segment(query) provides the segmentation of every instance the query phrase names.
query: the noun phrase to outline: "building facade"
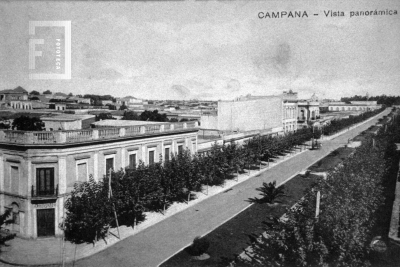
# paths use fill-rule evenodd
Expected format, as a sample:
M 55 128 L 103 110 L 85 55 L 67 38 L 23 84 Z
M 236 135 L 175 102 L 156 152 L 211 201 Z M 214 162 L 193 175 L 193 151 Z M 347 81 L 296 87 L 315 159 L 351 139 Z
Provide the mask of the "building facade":
M 340 102 L 330 102 L 329 105 L 329 111 L 369 111 L 378 109 L 382 107 L 382 105 L 378 104 L 377 105 L 377 101 L 350 101 L 350 103 Z
M 134 97 L 128 97 L 130 96 L 122 98 L 117 98 L 116 101 L 116 106 L 119 107 L 123 105 L 124 105 L 128 108 L 136 109 L 145 107 L 144 106 L 144 103 L 142 99 L 138 99 Z
M 282 123 L 283 131 L 286 132 L 291 132 L 297 130 L 298 126 L 297 127 L 298 106 L 297 101 L 298 103 L 298 96 L 297 92 L 294 92 L 291 90 L 287 91 L 283 91 L 283 94 L 281 95 L 283 104 L 282 111 Z
M 23 100 L 13 100 L 9 101 L 9 104 L 12 109 L 21 109 L 28 110 L 33 109 L 33 105 L 31 101 Z
M 28 100 L 28 92 L 24 89 L 22 87 L 18 87 L 14 89 L 9 89 L 1 90 L 0 93 L 0 102 L 8 102 L 14 100 L 20 100 L 24 101 Z
M 242 132 L 246 131 L 282 128 L 282 114 L 283 104 L 281 96 L 262 96 L 258 97 L 250 96 L 231 101 L 218 101 L 217 115 L 202 115 L 200 126 L 205 129 L 217 129 L 223 131 L 233 131 Z
M 306 128 L 308 124 L 311 123 L 315 122 L 320 119 L 320 106 L 319 102 L 315 101 L 299 101 L 298 104 L 298 125 L 300 125 Z
M 49 116 L 42 116 L 40 119 L 45 123 L 44 127 L 46 131 L 69 130 L 79 130 L 89 128 L 92 123 L 95 122 L 95 115 L 87 115 L 65 114 L 59 114 L 61 115 Z
M 180 123 L 149 124 L 126 127 L 108 127 L 71 131 L 31 132 L 4 130 L 0 132 L 0 212 L 10 208 L 15 222 L 7 227 L 21 237 L 32 238 L 62 235 L 62 230 L 58 227 L 64 216 L 64 204 L 75 183 L 87 181 L 91 175 L 97 181 L 103 178 L 109 168 L 117 170 L 135 166 L 140 160 L 147 164 L 157 162 L 160 158 L 187 148 L 194 154 L 197 150 L 197 122 Z
M 284 133 L 285 132 L 291 132 L 297 130 L 297 117 L 298 111 L 297 102 L 295 101 L 285 100 L 283 103 L 283 111 L 282 118 L 283 116 L 282 124 Z

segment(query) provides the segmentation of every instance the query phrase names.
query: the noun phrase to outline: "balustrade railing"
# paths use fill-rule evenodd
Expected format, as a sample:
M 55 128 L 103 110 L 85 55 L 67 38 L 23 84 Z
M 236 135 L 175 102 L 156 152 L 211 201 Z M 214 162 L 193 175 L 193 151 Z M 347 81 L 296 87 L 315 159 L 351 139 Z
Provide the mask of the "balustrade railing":
M 7 142 L 18 143 L 23 142 L 27 142 L 27 132 L 19 131 L 4 131 L 5 135 L 4 136 L 5 141 Z
M 119 137 L 119 130 L 121 128 L 105 128 L 103 129 L 101 128 L 97 131 L 99 131 L 99 138 L 104 138 L 115 137 Z
M 147 125 L 149 126 L 145 126 L 145 132 L 148 133 L 156 133 L 160 132 L 160 130 L 161 126 L 159 125 Z
M 183 129 L 183 123 L 175 123 L 174 126 L 174 130 Z
M 165 124 L 164 127 L 164 131 L 167 131 L 171 129 L 171 124 Z
M 185 124 L 187 124 L 187 128 L 191 128 L 195 127 L 196 123 L 195 121 L 190 121 Z
M 197 122 L 186 122 L 184 123 L 175 123 L 157 124 L 138 126 L 97 128 L 93 129 L 79 130 L 53 131 L 37 131 L 39 132 L 28 131 L 0 130 L 0 142 L 24 144 L 42 144 L 65 143 L 69 143 L 82 142 L 100 139 L 114 138 L 128 136 L 143 134 L 151 134 L 169 131 L 180 130 L 186 128 L 193 128 L 197 127 Z
M 55 132 L 33 132 L 33 143 L 54 143 L 57 141 L 55 136 L 54 133 Z
M 76 131 L 68 131 L 64 132 L 66 135 L 66 142 L 69 143 L 87 141 L 93 139 L 93 134 L 92 136 L 93 131 L 91 130 L 80 130 Z
M 140 126 L 131 126 L 126 128 L 124 129 L 126 129 L 125 134 L 126 135 L 128 136 L 140 134 L 141 128 Z

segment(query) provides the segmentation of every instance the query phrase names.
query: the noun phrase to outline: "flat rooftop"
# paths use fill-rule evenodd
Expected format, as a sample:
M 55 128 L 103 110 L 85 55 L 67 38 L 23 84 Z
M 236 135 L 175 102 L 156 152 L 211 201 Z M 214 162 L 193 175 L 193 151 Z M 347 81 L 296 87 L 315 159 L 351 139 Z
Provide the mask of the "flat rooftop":
M 63 114 L 59 114 L 61 115 L 51 116 L 44 116 L 40 118 L 43 121 L 72 121 L 83 120 L 93 118 L 96 116 L 94 115 L 87 115 Z
M 139 126 L 145 125 L 164 124 L 170 124 L 167 122 L 161 122 L 147 121 L 127 120 L 100 120 L 102 121 L 98 121 L 91 124 L 94 125 L 97 127 L 120 127 Z

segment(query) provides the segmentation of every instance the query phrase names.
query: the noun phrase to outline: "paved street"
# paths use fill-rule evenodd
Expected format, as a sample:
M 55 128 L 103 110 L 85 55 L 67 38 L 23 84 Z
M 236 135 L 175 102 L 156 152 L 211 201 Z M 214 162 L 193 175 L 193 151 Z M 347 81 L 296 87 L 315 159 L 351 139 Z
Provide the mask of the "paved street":
M 235 186 L 230 191 L 216 195 L 145 230 L 134 236 L 128 238 L 101 252 L 89 257 L 76 262 L 74 266 L 136 266 L 140 267 L 149 266 L 156 266 L 190 243 L 195 236 L 202 235 L 214 229 L 249 205 L 246 201 L 249 197 L 253 197 L 258 194 L 254 189 L 258 187 L 264 182 L 269 182 L 275 180 L 279 183 L 298 173 L 300 171 L 325 156 L 331 151 L 341 146 L 346 143 L 348 139 L 353 137 L 358 133 L 366 129 L 378 121 L 375 119 L 332 140 L 323 142 L 323 147 L 319 150 L 308 151 L 279 164 L 273 168 L 262 173 L 259 177 L 255 177 Z M 388 109 L 384 114 L 389 114 Z

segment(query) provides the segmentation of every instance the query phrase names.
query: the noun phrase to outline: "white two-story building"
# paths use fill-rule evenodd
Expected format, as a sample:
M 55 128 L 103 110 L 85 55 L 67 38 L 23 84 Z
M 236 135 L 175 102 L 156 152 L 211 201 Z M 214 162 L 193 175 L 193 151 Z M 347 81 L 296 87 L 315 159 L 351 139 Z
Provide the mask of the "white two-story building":
M 180 150 L 187 149 L 194 153 L 197 151 L 197 134 L 198 128 L 196 122 L 178 123 L 162 123 L 136 122 L 132 124 L 95 128 L 83 130 L 71 130 L 35 132 L 4 130 L 0 131 L 0 213 L 7 209 L 12 209 L 14 223 L 9 225 L 9 229 L 15 232 L 20 236 L 28 238 L 55 236 L 61 235 L 62 231 L 59 226 L 64 215 L 64 204 L 75 183 L 88 181 L 90 175 L 96 180 L 102 179 L 109 168 L 116 170 L 134 167 L 140 160 L 147 164 L 159 161 L 161 155 L 164 160 Z

